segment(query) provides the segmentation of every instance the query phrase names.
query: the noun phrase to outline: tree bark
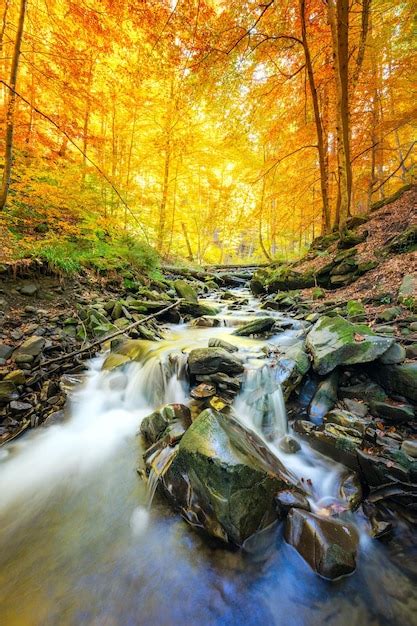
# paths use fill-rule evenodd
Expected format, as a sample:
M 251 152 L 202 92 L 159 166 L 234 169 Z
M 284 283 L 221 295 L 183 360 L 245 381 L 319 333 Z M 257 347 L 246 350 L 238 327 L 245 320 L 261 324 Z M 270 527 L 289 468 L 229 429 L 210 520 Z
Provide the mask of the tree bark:
M 352 181 L 352 173 L 350 159 L 350 133 L 349 110 L 348 71 L 349 49 L 348 51 L 349 5 L 348 0 L 328 0 L 328 18 L 331 30 L 333 47 L 334 68 L 335 76 L 337 105 L 336 112 L 337 123 L 338 159 L 340 193 L 339 230 L 343 230 L 350 212 Z
M 324 232 L 329 233 L 331 228 L 330 219 L 330 214 L 328 194 L 328 170 L 326 164 L 326 154 L 323 127 L 313 69 L 310 52 L 307 39 L 307 35 L 305 13 L 305 0 L 300 0 L 301 30 L 302 28 L 302 41 L 310 90 L 312 98 L 317 137 L 317 145 L 319 160 L 321 191 L 323 207 L 323 220 L 322 220 Z
M 9 188 L 12 168 L 13 148 L 14 120 L 14 116 L 16 100 L 16 93 L 15 93 L 23 33 L 26 10 L 27 0 L 21 0 L 18 24 L 13 53 L 9 82 L 10 86 L 7 110 L 5 140 L 4 167 L 0 195 L 0 210 L 4 209 L 7 199 Z

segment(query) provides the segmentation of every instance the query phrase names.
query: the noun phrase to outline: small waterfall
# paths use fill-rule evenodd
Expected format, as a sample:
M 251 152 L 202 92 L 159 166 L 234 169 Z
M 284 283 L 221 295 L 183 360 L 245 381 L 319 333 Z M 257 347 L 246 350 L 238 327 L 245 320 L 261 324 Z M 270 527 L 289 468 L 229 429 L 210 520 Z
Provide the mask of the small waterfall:
M 285 434 L 288 426 L 285 403 L 280 382 L 278 381 L 274 371 L 268 364 L 262 364 L 246 369 L 242 392 L 236 400 L 235 407 L 236 414 L 251 428 L 261 433 L 269 440 Z

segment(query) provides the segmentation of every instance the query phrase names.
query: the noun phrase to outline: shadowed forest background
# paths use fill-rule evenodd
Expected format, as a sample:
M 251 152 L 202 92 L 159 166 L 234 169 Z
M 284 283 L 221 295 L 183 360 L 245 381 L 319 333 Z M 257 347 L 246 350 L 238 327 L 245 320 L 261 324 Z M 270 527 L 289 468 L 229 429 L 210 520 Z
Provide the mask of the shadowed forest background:
M 46 261 L 57 270 L 74 271 L 84 264 L 99 268 L 124 262 L 154 265 L 157 253 L 171 262 L 183 257 L 198 263 L 230 263 L 292 259 L 302 255 L 316 236 L 343 229 L 348 216 L 367 212 L 370 206 L 413 180 L 415 161 L 416 78 L 415 71 L 415 2 L 307 0 L 259 3 L 210 0 L 146 1 L 116 0 L 3 0 L 0 19 L 0 137 L 2 185 L 0 220 L 1 261 L 30 257 Z

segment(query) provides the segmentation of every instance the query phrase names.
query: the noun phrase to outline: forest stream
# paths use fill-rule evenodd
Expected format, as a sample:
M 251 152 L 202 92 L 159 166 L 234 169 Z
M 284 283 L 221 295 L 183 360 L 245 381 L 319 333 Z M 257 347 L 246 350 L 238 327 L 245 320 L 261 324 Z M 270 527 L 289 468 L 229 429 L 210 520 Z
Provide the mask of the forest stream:
M 232 411 L 248 433 L 254 432 L 267 449 L 300 481 L 314 486 L 308 498 L 311 510 L 319 513 L 338 501 L 343 467 L 317 452 L 291 430 L 280 384 L 281 369 L 274 370 L 272 385 L 264 339 L 231 335 L 236 327 L 261 317 L 260 302 L 243 289 L 232 291 L 244 302 L 238 307 L 210 295 L 209 304 L 218 306 L 218 327 L 199 327 L 190 323 L 170 324 L 160 342 L 139 341 L 142 346 L 138 360 L 109 371 L 101 370 L 106 354 L 93 359 L 83 380 L 74 376 L 71 381 L 69 416 L 65 422 L 35 430 L 1 450 L 0 501 L 1 544 L 0 549 L 0 622 L 6 626 L 107 626 L 200 624 L 204 625 L 331 624 L 355 626 L 415 624 L 416 540 L 407 524 L 398 518 L 396 532 L 389 543 L 370 538 L 362 508 L 344 513 L 359 535 L 357 566 L 353 574 L 331 581 L 318 576 L 283 537 L 283 524 L 272 526 L 238 551 L 222 545 L 189 527 L 156 488 L 156 482 L 137 471 L 146 447 L 138 431 L 143 418 L 167 403 L 188 404 L 190 389 L 183 358 L 191 349 L 207 347 L 209 338 L 232 342 L 244 364 L 243 385 L 233 401 Z M 304 322 L 287 318 L 283 312 L 268 312 L 284 329 L 268 338 L 268 346 L 278 350 L 292 346 L 299 338 Z M 297 453 L 284 452 L 280 443 L 288 432 L 297 444 Z M 252 399 L 258 393 L 268 398 L 267 411 L 260 416 Z M 296 416 L 297 408 L 292 405 L 290 418 Z

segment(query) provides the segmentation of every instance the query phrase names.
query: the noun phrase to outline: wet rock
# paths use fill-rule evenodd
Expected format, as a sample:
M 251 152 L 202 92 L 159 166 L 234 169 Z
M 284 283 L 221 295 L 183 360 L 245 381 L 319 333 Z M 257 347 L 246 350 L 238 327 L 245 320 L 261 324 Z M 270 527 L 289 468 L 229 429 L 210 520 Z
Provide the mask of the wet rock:
M 369 424 L 369 420 L 365 420 L 357 415 L 354 415 L 346 411 L 339 409 L 335 409 L 327 413 L 324 417 L 324 422 L 330 424 L 336 424 L 345 428 L 357 430 L 360 433 L 364 434 Z
M 13 347 L 3 343 L 0 343 L 0 358 L 6 360 L 10 357 L 13 352 L 14 348 Z
M 181 298 L 183 298 L 188 301 L 197 303 L 197 294 L 195 290 L 192 285 L 184 280 L 179 279 L 174 281 L 173 285 L 177 294 Z
M 410 482 L 410 462 L 407 461 L 407 457 L 403 454 L 405 461 L 397 454 L 397 460 L 391 456 L 383 456 L 382 453 L 384 451 L 377 449 L 365 451 L 357 449 L 357 454 L 359 470 L 364 482 L 371 487 L 385 485 L 391 483 L 403 482 L 406 483 Z
M 310 512 L 294 508 L 288 514 L 285 530 L 285 540 L 296 549 L 303 558 L 320 576 L 330 579 L 335 579 L 351 573 L 355 570 L 359 539 L 357 531 L 352 525 L 339 521 L 324 519 Z
M 211 317 L 201 317 L 195 319 L 191 321 L 191 326 L 196 327 L 219 327 L 221 324 L 221 320 L 217 318 Z
M 4 380 L 7 380 L 12 382 L 16 385 L 22 385 L 25 383 L 26 379 L 26 375 L 23 370 L 18 369 L 10 372 L 5 376 Z
M 406 350 L 401 344 L 395 343 L 380 357 L 380 361 L 385 364 L 397 364 L 401 363 L 405 360 L 406 356 Z
M 360 400 L 366 402 L 373 400 L 383 400 L 388 396 L 381 386 L 371 381 L 369 382 L 355 384 L 348 387 L 339 387 L 339 398 L 346 399 L 346 398 Z
M 395 365 L 375 364 L 370 373 L 388 392 L 396 395 L 400 395 L 417 404 L 417 361 Z
M 186 301 L 182 301 L 179 306 L 180 313 L 183 315 L 187 315 L 191 317 L 200 317 L 216 315 L 219 311 L 215 308 L 205 304 Z
M 348 504 L 350 510 L 356 510 L 362 501 L 363 495 L 361 483 L 358 474 L 351 472 L 347 472 L 342 475 L 339 490 L 339 494 L 342 500 Z
M 362 434 L 357 430 L 353 428 L 349 428 L 333 423 L 324 423 L 320 426 L 315 426 L 310 422 L 303 420 L 296 420 L 293 425 L 294 431 L 307 441 L 312 448 L 334 460 L 356 471 L 358 468 L 358 462 L 356 453 L 362 442 L 363 438 Z
M 222 348 L 227 351 L 232 353 L 238 351 L 238 347 L 222 339 L 218 338 L 210 338 L 208 342 L 208 346 L 211 347 L 215 347 Z
M 368 406 L 366 403 L 351 399 L 347 398 L 343 398 L 343 403 L 348 411 L 349 412 L 354 414 L 360 417 L 365 417 L 368 413 Z
M 10 410 L 14 413 L 22 413 L 27 412 L 27 411 L 32 409 L 32 405 L 26 402 L 20 401 L 12 401 L 10 404 Z
M 404 440 L 401 445 L 401 449 L 404 453 L 413 458 L 417 458 L 417 439 L 413 439 L 415 440 Z
M 417 360 L 417 343 L 413 343 L 415 344 L 408 345 L 406 348 L 406 358 L 413 360 Z
M 270 317 L 256 319 L 246 324 L 235 330 L 233 334 L 237 336 L 246 336 L 257 335 L 266 332 L 270 331 L 273 327 L 275 323 L 275 319 Z
M 308 414 L 312 422 L 316 424 L 322 423 L 324 417 L 336 404 L 338 397 L 338 387 L 339 375 L 338 371 L 335 371 L 319 384 L 317 390 L 308 408 Z
M 196 399 L 204 399 L 212 397 L 216 394 L 216 390 L 215 386 L 205 383 L 201 383 L 196 387 L 191 390 L 191 396 Z
M 289 454 L 293 454 L 299 451 L 301 447 L 298 441 L 293 437 L 289 435 L 286 435 L 280 439 L 279 444 L 279 448 L 285 453 Z
M 165 432 L 170 425 L 175 422 L 179 422 L 183 425 L 182 434 L 191 423 L 191 415 L 189 409 L 185 405 L 177 404 L 170 404 L 172 405 L 167 405 L 143 419 L 140 428 L 140 432 L 149 443 L 154 443 L 163 437 Z
M 302 509 L 303 510 L 310 511 L 310 506 L 308 500 L 305 496 L 300 493 L 289 490 L 283 490 L 277 495 L 275 499 L 280 517 L 285 517 L 292 508 Z
M 38 356 L 41 352 L 45 344 L 45 338 L 37 336 L 32 336 L 25 340 L 13 353 L 13 357 L 16 362 L 21 355 L 29 355 L 33 357 Z M 28 362 L 27 360 L 22 362 Z
M 216 348 L 207 348 L 195 349 L 190 352 L 188 360 L 189 371 L 192 375 L 205 374 L 211 374 L 219 372 L 223 372 L 231 375 L 243 372 L 243 366 L 240 360 L 222 348 Z
M 12 400 L 17 396 L 17 392 L 16 385 L 11 381 L 2 380 L 0 383 L 0 405 L 6 404 Z
M 33 296 L 38 292 L 38 288 L 35 284 L 31 283 L 26 284 L 20 288 L 20 293 L 23 295 L 29 296 Z
M 252 432 L 247 430 L 231 416 L 225 416 L 208 408 L 198 416 L 181 440 L 176 455 L 160 480 L 167 496 L 189 524 L 197 528 L 203 528 L 209 534 L 225 542 L 239 546 L 248 538 L 277 520 L 275 497 L 280 491 L 287 489 L 302 492 L 295 480 L 271 454 L 260 439 Z
M 331 317 L 325 317 L 319 319 L 307 336 L 306 344 L 313 357 L 313 368 L 320 374 L 326 374 L 334 370 L 339 364 L 348 365 L 373 361 L 384 353 L 393 343 L 392 339 L 375 335 L 367 326 L 351 323 L 339 316 Z
M 370 401 L 370 408 L 372 415 L 396 423 L 407 422 L 414 419 L 415 415 L 414 409 L 411 405 L 390 400 L 384 401 Z

